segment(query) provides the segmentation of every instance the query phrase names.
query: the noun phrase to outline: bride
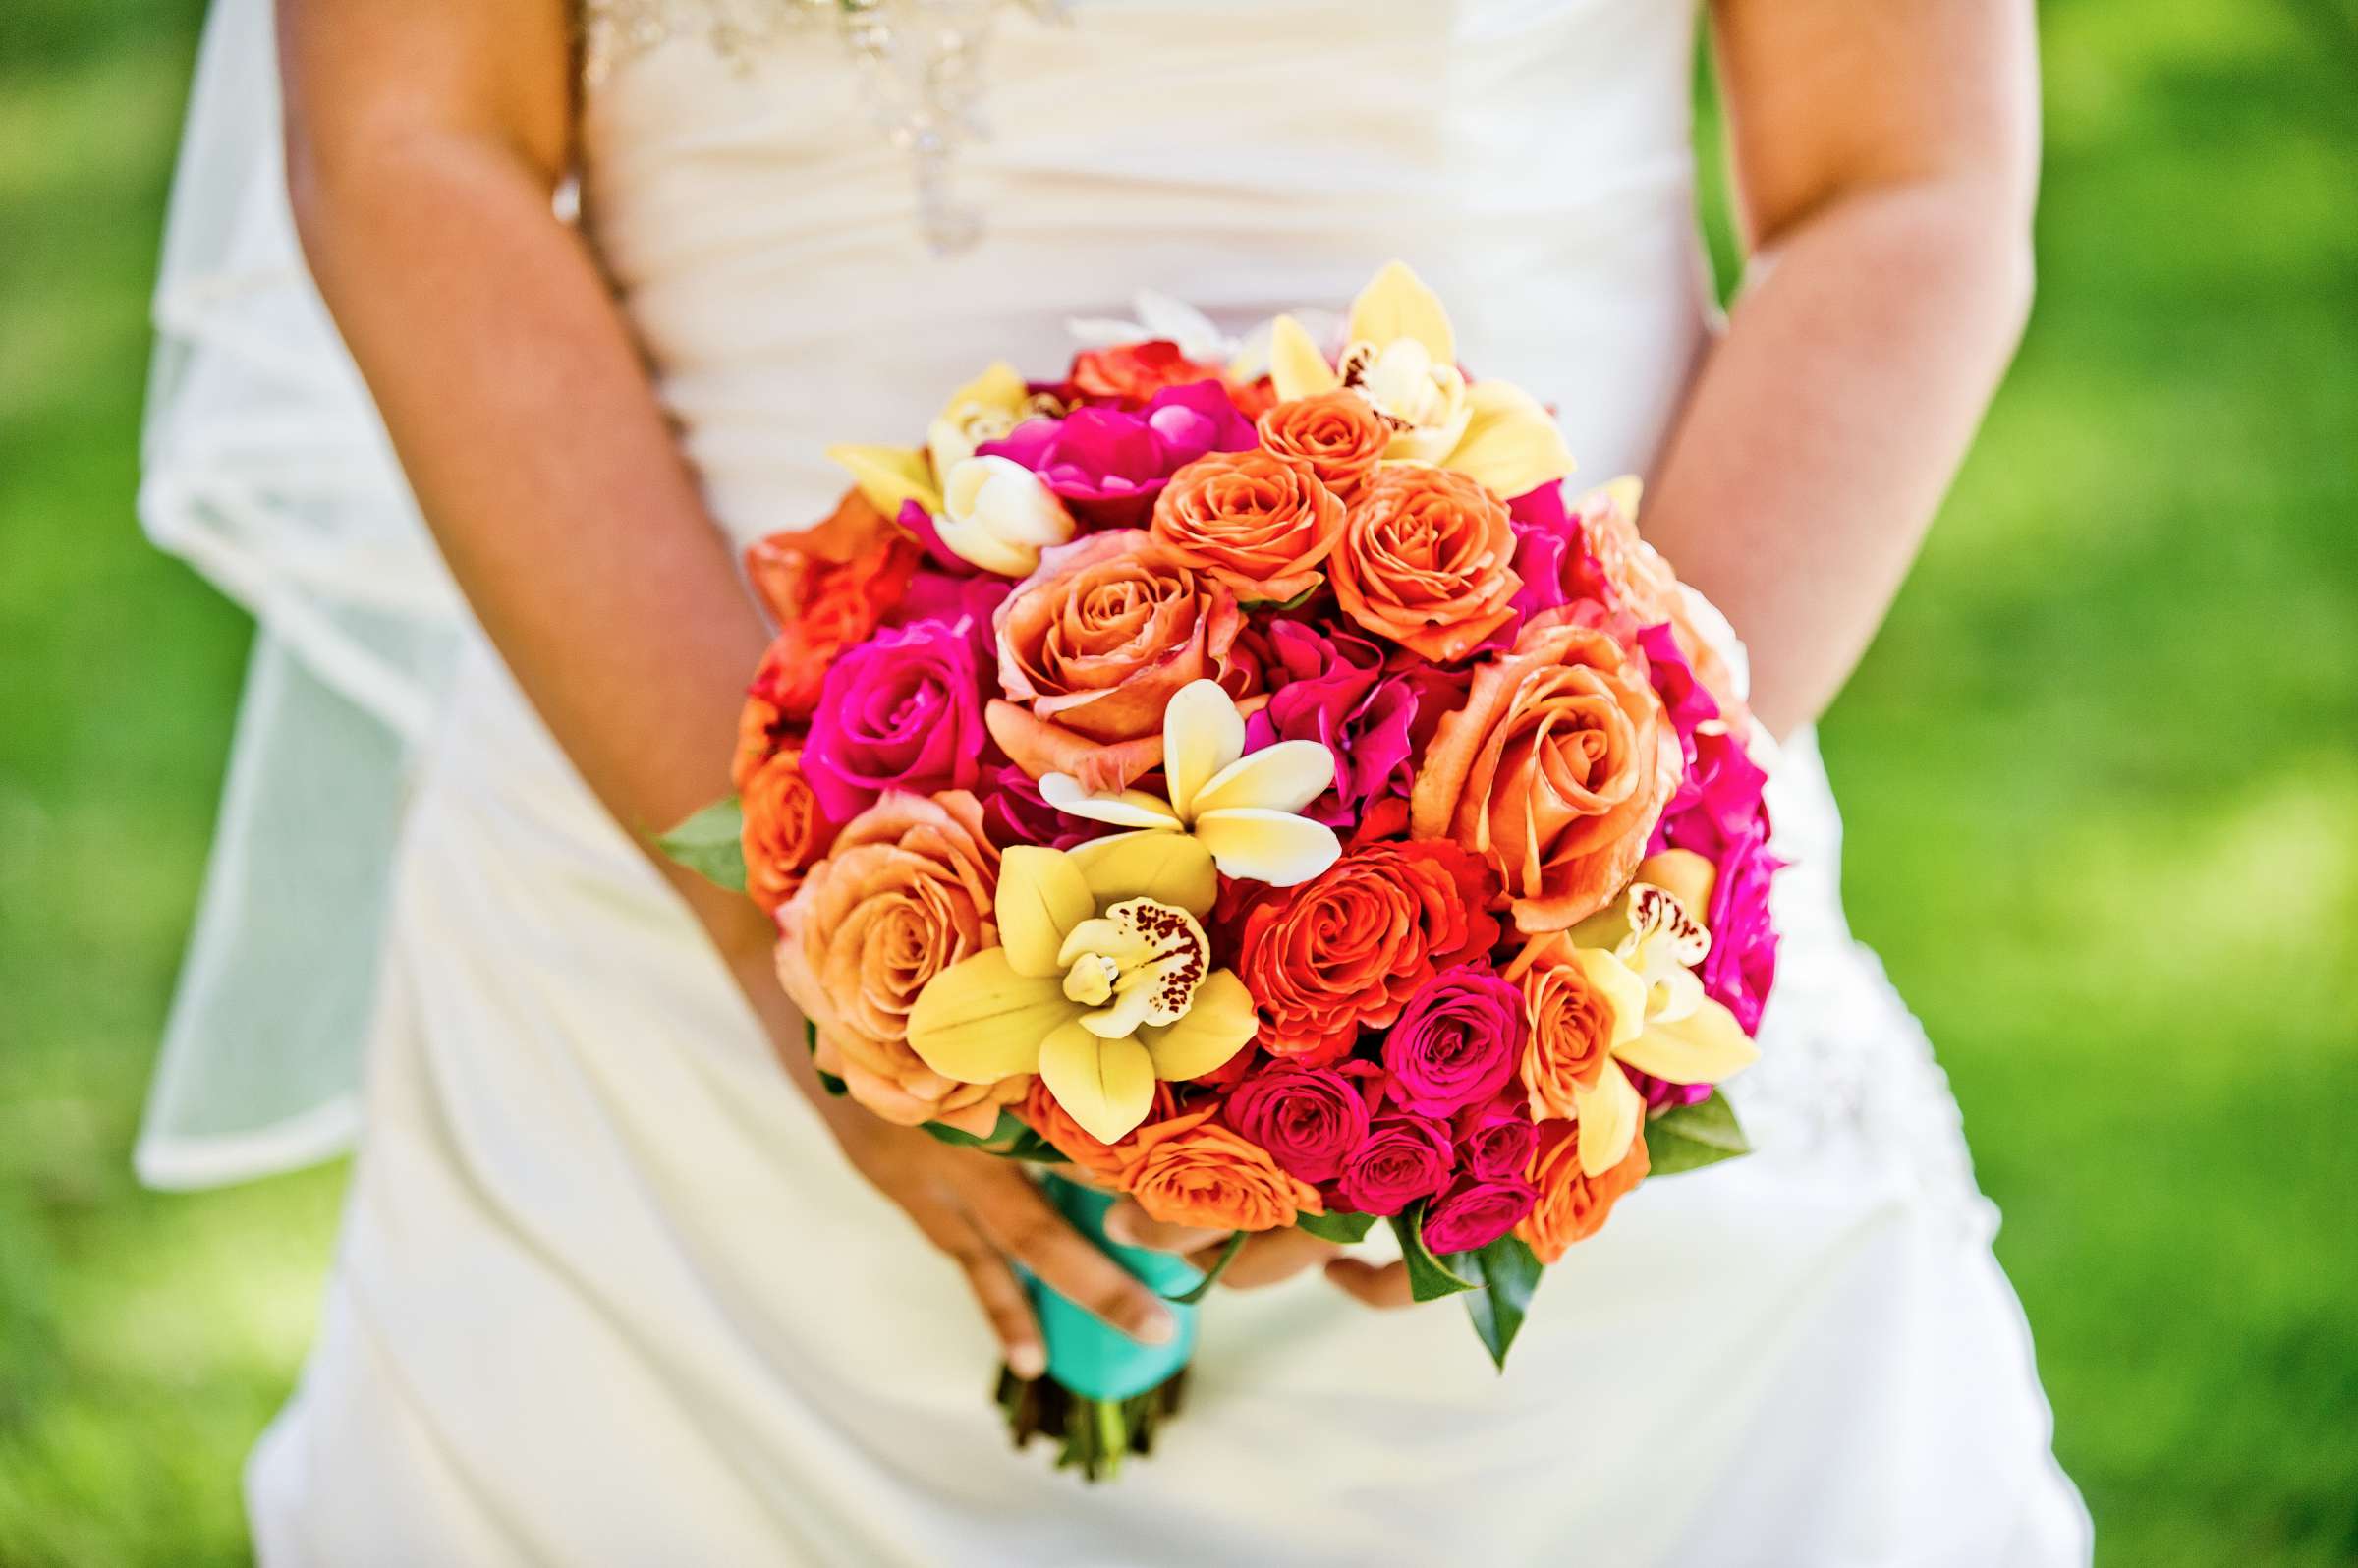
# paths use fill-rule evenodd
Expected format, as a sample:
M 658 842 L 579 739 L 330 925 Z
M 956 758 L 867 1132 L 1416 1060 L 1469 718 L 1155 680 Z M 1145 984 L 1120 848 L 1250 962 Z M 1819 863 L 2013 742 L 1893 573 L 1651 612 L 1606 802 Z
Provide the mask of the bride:
M 194 1186 L 361 1146 L 324 1317 L 300 1389 L 251 1460 L 247 1492 L 261 1560 L 276 1564 L 1533 1562 L 1814 1565 L 2086 1563 L 2086 1515 L 2049 1454 L 2049 1417 L 1947 1095 L 1920 1031 L 1843 925 L 1834 812 L 1809 728 L 1873 635 L 2008 357 L 2025 313 L 2037 120 L 2030 0 L 1716 0 L 1710 9 L 1750 264 L 1732 320 L 1715 322 L 1694 223 L 1690 0 L 1076 0 L 1065 19 L 990 0 L 218 0 L 170 239 L 143 506 L 150 529 L 254 605 L 263 624 L 224 825 L 140 1158 L 151 1181 Z M 1336 305 L 1396 254 L 1451 301 L 1469 364 L 1550 396 L 1588 476 L 1648 475 L 1648 532 L 1747 638 L 1756 710 L 1788 738 L 1772 788 L 1787 947 L 1760 1065 L 1731 1087 L 1760 1152 L 1699 1178 L 1651 1183 L 1554 1273 L 1501 1380 L 1449 1307 L 1407 1310 L 1398 1268 L 1280 1235 L 1254 1244 L 1209 1311 L 1190 1407 L 1149 1461 L 1094 1491 L 1005 1444 L 986 1394 L 995 1361 L 1040 1363 L 1018 1263 L 1141 1338 L 1169 1332 L 1156 1299 L 1058 1222 L 1019 1172 L 843 1108 L 817 1090 L 758 912 L 649 859 L 643 836 L 722 793 L 742 685 L 768 638 L 735 564 L 744 540 L 823 518 L 840 488 L 825 443 L 910 439 L 938 393 L 999 355 L 1044 370 L 1070 353 L 1066 319 L 1145 313 L 1200 356 L 1283 308 Z

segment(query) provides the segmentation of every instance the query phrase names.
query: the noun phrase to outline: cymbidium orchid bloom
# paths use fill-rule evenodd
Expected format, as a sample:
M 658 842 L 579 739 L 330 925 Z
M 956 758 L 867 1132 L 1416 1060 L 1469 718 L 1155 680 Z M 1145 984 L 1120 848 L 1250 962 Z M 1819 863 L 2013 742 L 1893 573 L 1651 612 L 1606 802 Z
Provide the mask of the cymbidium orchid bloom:
M 1694 969 L 1710 950 L 1711 935 L 1671 885 L 1708 887 L 1711 866 L 1691 852 L 1673 850 L 1648 861 L 1623 898 L 1571 929 L 1577 958 L 1592 984 L 1606 997 L 1615 1019 L 1608 1054 L 1595 1088 L 1575 1092 L 1581 1168 L 1592 1178 L 1611 1169 L 1626 1155 L 1645 1119 L 1644 1100 L 1624 1070 L 1625 1065 L 1674 1084 L 1717 1084 L 1757 1059 L 1758 1049 L 1726 1007 L 1707 997 Z
M 906 502 L 914 499 L 929 513 L 942 513 L 948 476 L 959 463 L 972 457 L 979 444 L 1005 436 L 1027 417 L 1061 411 L 1052 400 L 1034 395 L 1018 371 L 1001 361 L 951 395 L 928 427 L 926 445 L 921 448 L 845 444 L 828 447 L 825 456 L 849 471 L 862 495 L 886 518 L 897 518 Z
M 1157 853 L 1178 868 L 1192 867 L 1201 887 L 1216 890 L 1212 868 L 1233 878 L 1290 887 L 1319 874 L 1340 858 L 1340 842 L 1332 828 L 1299 813 L 1330 786 L 1334 776 L 1334 756 L 1322 743 L 1307 740 L 1280 741 L 1246 756 L 1244 718 L 1220 685 L 1207 678 L 1186 684 L 1167 703 L 1161 740 L 1168 799 L 1136 789 L 1092 795 L 1071 775 L 1050 772 L 1039 780 L 1041 799 L 1064 812 L 1133 830 L 1098 843 L 1140 841 L 1130 853 Z
M 1330 365 L 1309 333 L 1292 317 L 1279 317 L 1272 329 L 1270 373 L 1278 398 L 1288 401 L 1347 387 L 1359 393 L 1394 431 L 1385 460 L 1423 463 L 1463 473 L 1508 500 L 1570 475 L 1574 463 L 1550 416 L 1531 395 L 1504 381 L 1468 382 L 1456 364 L 1453 329 L 1437 297 L 1405 265 L 1394 260 L 1354 301 L 1340 365 Z
M 1097 840 L 1069 853 L 1030 846 L 1012 847 L 1002 854 L 993 908 L 1001 945 L 967 958 L 931 979 L 909 1015 L 907 1042 L 932 1071 L 960 1083 L 988 1084 L 1034 1072 L 1072 1119 L 1100 1142 L 1114 1144 L 1138 1126 L 1151 1108 L 1155 1080 L 1187 1080 L 1218 1069 L 1251 1040 L 1259 1027 L 1251 997 L 1233 972 L 1210 969 L 1208 941 L 1190 903 L 1203 892 L 1181 866 L 1120 850 L 1115 840 Z
M 969 456 L 948 467 L 934 532 L 944 548 L 984 571 L 1007 577 L 1025 578 L 1039 566 L 1040 547 L 1067 542 L 1077 527 L 1062 503 L 1035 473 L 1010 459 L 997 456 Z

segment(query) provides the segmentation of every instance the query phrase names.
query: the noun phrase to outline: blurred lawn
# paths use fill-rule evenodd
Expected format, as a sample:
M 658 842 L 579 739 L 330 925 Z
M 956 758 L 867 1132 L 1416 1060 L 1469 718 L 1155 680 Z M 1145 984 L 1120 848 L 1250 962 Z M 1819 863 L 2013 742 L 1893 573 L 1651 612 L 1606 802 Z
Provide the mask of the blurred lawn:
M 2107 1565 L 2358 1564 L 2358 1248 L 2350 1239 L 2358 1041 L 2358 19 L 2341 0 L 2051 0 L 2046 8 L 2049 146 L 2040 307 L 2024 356 L 1923 565 L 1825 735 L 1849 806 L 1852 912 L 1939 1040 L 1990 1192 L 2007 1213 L 1999 1248 L 2035 1321 L 2063 1459 L 2089 1493 Z M 138 537 L 131 516 L 146 294 L 199 6 L 193 0 L 13 0 L 0 46 L 0 1565 L 201 1564 L 243 1560 L 237 1466 L 291 1380 L 309 1330 L 341 1177 L 332 1170 L 195 1199 L 141 1194 L 127 1171 L 139 1100 L 202 863 L 248 631 L 242 617 Z

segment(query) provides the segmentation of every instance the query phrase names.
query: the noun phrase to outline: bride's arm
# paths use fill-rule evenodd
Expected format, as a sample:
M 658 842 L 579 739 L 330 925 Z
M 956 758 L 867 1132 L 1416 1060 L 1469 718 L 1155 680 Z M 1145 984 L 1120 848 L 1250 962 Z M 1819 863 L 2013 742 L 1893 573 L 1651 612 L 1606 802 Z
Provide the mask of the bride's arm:
M 617 309 L 579 236 L 553 216 L 551 199 L 572 156 L 572 18 L 568 0 L 279 0 L 290 198 L 319 289 L 373 394 L 421 507 L 471 606 L 540 714 L 593 791 L 635 838 L 723 794 L 743 689 L 768 635 L 697 493 Z M 1020 1256 L 1069 1296 L 1127 1327 L 1167 1321 L 1151 1294 L 1061 1224 L 1018 1171 L 837 1105 L 817 1091 L 796 1022 L 768 968 L 773 929 L 755 906 L 666 867 L 773 1034 L 781 1060 L 824 1113 L 855 1163 L 961 1263 L 1018 1366 L 1038 1359 L 1037 1331 L 1002 1253 Z
M 2031 0 L 1714 0 L 1715 43 L 1748 264 L 1745 287 L 1697 385 L 1648 498 L 1645 532 L 1729 617 L 1753 652 L 1755 708 L 1779 733 L 1814 718 L 1841 687 L 1894 596 L 2018 339 L 2031 297 L 2030 226 L 2038 160 L 2036 43 Z

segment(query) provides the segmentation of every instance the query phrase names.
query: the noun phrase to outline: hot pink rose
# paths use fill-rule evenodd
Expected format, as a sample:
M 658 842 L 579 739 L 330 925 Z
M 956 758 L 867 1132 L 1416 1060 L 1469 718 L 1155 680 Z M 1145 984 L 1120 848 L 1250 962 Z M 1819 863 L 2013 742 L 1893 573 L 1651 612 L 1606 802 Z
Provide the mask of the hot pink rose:
M 1272 1062 L 1243 1079 L 1228 1094 L 1222 1113 L 1229 1127 L 1268 1151 L 1280 1166 L 1307 1182 L 1321 1183 L 1335 1179 L 1346 1156 L 1367 1140 L 1371 1115 L 1359 1088 L 1340 1070 Z
M 1445 1126 L 1429 1118 L 1399 1113 L 1376 1117 L 1367 1138 L 1345 1160 L 1336 1188 L 1346 1207 L 1364 1214 L 1392 1215 L 1440 1191 L 1450 1179 L 1455 1150 Z
M 1481 1250 L 1508 1234 L 1535 1206 L 1539 1193 L 1530 1183 L 1519 1176 L 1488 1177 L 1463 1177 L 1429 1207 L 1421 1230 L 1428 1249 L 1440 1255 Z
M 1390 1099 L 1405 1111 L 1444 1118 L 1467 1106 L 1493 1098 L 1511 1079 L 1525 1039 L 1523 999 L 1518 987 L 1483 967 L 1465 965 L 1437 974 L 1412 997 L 1384 1038 L 1380 1053 L 1389 1077 Z
M 1522 1177 L 1537 1148 L 1537 1130 L 1530 1113 L 1527 1093 L 1508 1092 L 1488 1102 L 1469 1106 L 1454 1117 L 1452 1129 L 1462 1170 L 1482 1178 Z

